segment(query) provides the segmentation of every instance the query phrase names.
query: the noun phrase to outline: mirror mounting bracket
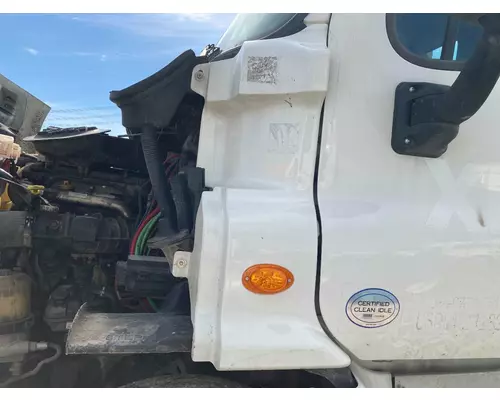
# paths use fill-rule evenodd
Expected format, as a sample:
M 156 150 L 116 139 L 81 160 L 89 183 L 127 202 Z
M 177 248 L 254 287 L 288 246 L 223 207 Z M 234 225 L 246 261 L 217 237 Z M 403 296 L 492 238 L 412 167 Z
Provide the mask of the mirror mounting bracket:
M 437 158 L 446 152 L 448 145 L 458 134 L 460 124 L 472 117 L 485 102 L 500 77 L 500 14 L 484 14 L 479 17 L 478 21 L 484 29 L 483 35 L 472 56 L 466 63 L 461 72 L 451 87 L 431 83 L 403 82 L 396 87 L 391 145 L 394 151 L 399 154 L 422 157 Z
M 413 82 L 403 82 L 396 87 L 391 146 L 397 154 L 421 157 L 437 158 L 446 152 L 448 144 L 457 136 L 459 130 L 459 126 L 454 124 L 433 121 L 432 114 L 421 115 L 419 108 L 426 110 L 424 104 L 427 104 L 427 99 L 434 101 L 440 96 L 449 91 L 450 87 L 431 83 Z M 428 118 L 429 122 L 423 122 Z M 420 103 L 420 107 L 415 106 Z

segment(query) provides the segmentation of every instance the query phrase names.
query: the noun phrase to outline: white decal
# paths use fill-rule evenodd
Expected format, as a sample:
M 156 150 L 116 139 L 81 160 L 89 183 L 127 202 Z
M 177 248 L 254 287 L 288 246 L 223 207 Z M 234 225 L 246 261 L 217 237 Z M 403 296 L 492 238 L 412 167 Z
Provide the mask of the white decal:
M 383 289 L 373 288 L 369 288 L 358 292 L 352 295 L 349 299 L 346 305 L 346 312 L 347 316 L 354 324 L 364 328 L 376 328 L 384 326 L 392 322 L 398 316 L 400 309 L 400 305 L 398 299 L 391 293 Z
M 299 124 L 295 123 L 271 123 L 269 127 L 269 141 L 268 152 L 284 154 L 296 154 L 299 149 L 300 137 L 300 133 Z
M 471 166 L 466 166 L 456 180 L 452 172 L 446 161 L 441 159 L 425 159 L 431 173 L 441 190 L 442 196 L 440 200 L 433 209 L 427 221 L 428 225 L 438 228 L 443 228 L 447 227 L 453 215 L 456 213 L 461 222 L 465 225 L 466 229 L 471 232 L 478 231 L 483 229 L 478 219 L 476 210 L 467 202 L 465 189 L 467 181 L 467 177 L 471 178 L 470 170 Z

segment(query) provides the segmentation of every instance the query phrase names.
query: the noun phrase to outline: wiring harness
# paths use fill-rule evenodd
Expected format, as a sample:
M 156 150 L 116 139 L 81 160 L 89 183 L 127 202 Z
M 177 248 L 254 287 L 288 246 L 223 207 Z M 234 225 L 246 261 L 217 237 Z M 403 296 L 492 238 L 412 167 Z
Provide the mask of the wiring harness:
M 129 255 L 150 255 L 153 250 L 149 248 L 147 242 L 155 233 L 158 222 L 162 215 L 156 200 L 154 198 L 151 190 L 148 197 L 148 202 L 142 219 L 138 222 L 136 231 L 131 241 L 129 251 Z M 165 173 L 169 181 L 179 172 L 181 159 L 180 154 L 174 153 L 169 153 L 163 163 L 165 169 Z M 141 301 L 142 308 L 148 310 L 158 311 L 158 307 L 153 299 L 147 298 Z M 122 302 L 127 299 L 120 296 L 116 287 L 117 296 Z M 125 304 L 129 308 L 135 309 L 135 307 Z

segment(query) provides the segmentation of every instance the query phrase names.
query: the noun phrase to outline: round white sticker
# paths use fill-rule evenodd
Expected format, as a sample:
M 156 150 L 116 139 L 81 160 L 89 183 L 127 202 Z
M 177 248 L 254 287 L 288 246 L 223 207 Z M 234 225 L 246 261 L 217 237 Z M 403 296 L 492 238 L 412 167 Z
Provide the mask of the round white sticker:
M 400 309 L 400 305 L 398 299 L 391 293 L 383 289 L 373 288 L 369 288 L 358 292 L 352 295 L 349 299 L 346 305 L 346 313 L 351 322 L 361 327 L 368 328 L 375 328 L 384 326 L 392 322 L 398 316 Z

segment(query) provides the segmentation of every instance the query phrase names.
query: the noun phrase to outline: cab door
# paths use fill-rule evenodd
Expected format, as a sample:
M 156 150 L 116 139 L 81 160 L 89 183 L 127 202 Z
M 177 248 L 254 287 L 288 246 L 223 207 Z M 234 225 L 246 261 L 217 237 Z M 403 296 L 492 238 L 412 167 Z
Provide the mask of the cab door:
M 396 88 L 404 82 L 417 84 L 408 86 L 409 91 L 419 90 L 419 83 L 452 84 L 465 60 L 471 55 L 481 32 L 463 22 L 450 21 L 446 15 L 427 14 L 391 17 L 392 26 L 384 14 L 342 14 L 332 16 L 329 29 L 330 79 L 324 110 L 316 193 L 319 208 L 321 252 L 318 268 L 317 310 L 326 332 L 359 361 L 378 361 L 377 366 L 387 365 L 382 361 L 446 360 L 500 359 L 500 195 L 500 132 L 498 132 L 500 89 L 497 85 L 478 113 L 460 126 L 460 130 L 443 155 L 434 158 L 397 154 L 391 146 Z M 450 42 L 448 26 L 453 22 L 456 26 L 455 39 Z

